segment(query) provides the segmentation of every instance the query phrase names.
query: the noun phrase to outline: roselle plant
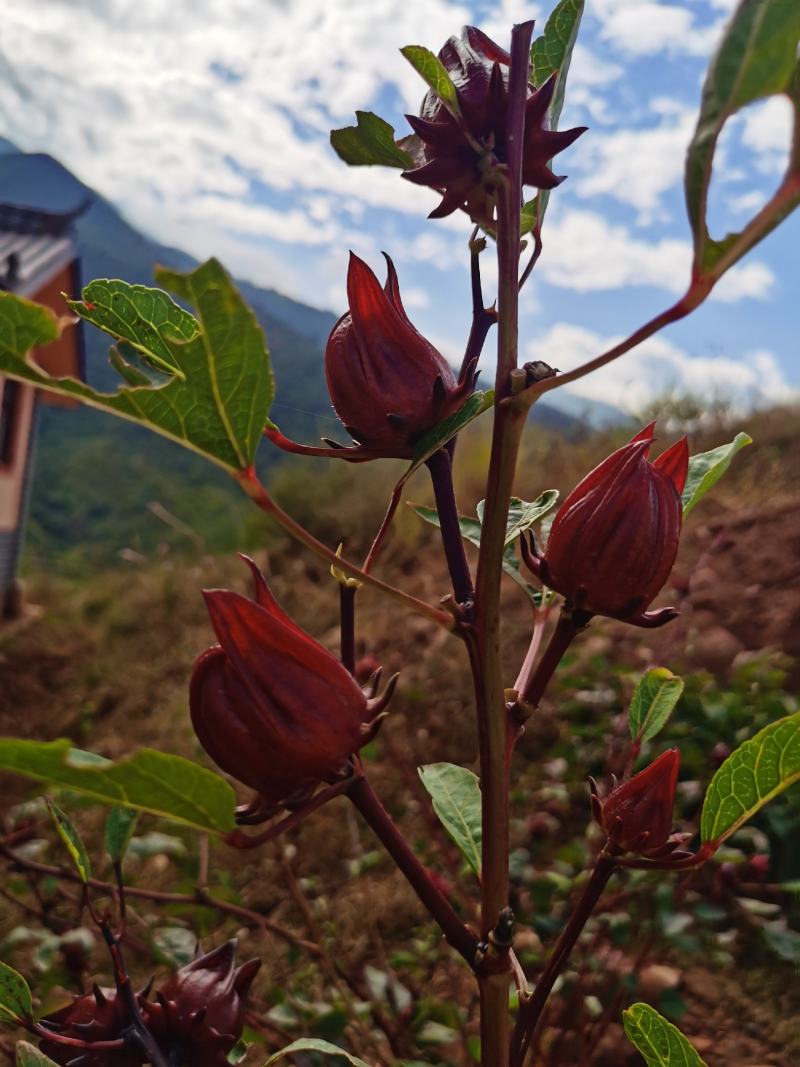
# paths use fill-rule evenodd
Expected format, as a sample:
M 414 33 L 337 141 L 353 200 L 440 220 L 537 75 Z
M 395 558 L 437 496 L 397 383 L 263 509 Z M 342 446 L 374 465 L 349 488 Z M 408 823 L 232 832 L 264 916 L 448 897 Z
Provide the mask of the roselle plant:
M 513 27 L 509 50 L 472 26 L 446 42 L 438 55 L 416 45 L 402 51 L 429 88 L 404 137 L 374 113 L 358 112 L 357 125 L 332 132 L 331 145 L 346 164 L 392 166 L 400 179 L 431 187 L 442 197 L 430 218 L 462 217 L 471 269 L 472 310 L 461 367 L 456 372 L 414 325 L 403 307 L 401 282 L 388 255 L 384 286 L 370 265 L 352 255 L 347 275 L 348 308 L 327 340 L 325 366 L 331 401 L 351 442 L 329 440 L 318 446 L 289 440 L 268 417 L 275 389 L 263 332 L 215 259 L 186 274 L 159 268 L 157 290 L 109 279 L 90 282 L 68 308 L 114 337 L 111 359 L 124 382 L 114 395 L 99 394 L 82 382 L 50 377 L 31 359 L 31 351 L 57 339 L 66 321 L 13 294 L 0 293 L 0 372 L 135 421 L 203 455 L 233 477 L 258 508 L 331 567 L 340 607 L 341 648 L 338 659 L 287 616 L 252 560 L 253 596 L 215 589 L 204 593 L 216 644 L 198 654 L 188 694 L 192 725 L 209 758 L 237 784 L 192 761 L 146 749 L 114 762 L 72 748 L 68 741 L 0 740 L 0 767 L 111 806 L 104 843 L 115 875 L 111 883 L 92 877 L 88 852 L 70 818 L 51 803 L 51 817 L 75 869 L 42 865 L 19 848 L 34 832 L 29 825 L 9 830 L 0 842 L 3 855 L 22 873 L 79 883 L 83 905 L 109 949 L 116 986 L 87 992 L 49 1016 L 38 1018 L 26 979 L 6 964 L 0 965 L 0 1016 L 40 1041 L 17 1045 L 17 1063 L 200 1065 L 238 1061 L 256 959 L 236 968 L 233 943 L 211 947 L 155 987 L 135 992 L 125 963 L 130 897 L 193 904 L 263 926 L 264 918 L 207 891 L 208 851 L 196 894 L 183 896 L 125 884 L 122 865 L 139 810 L 172 819 L 238 849 L 262 848 L 340 796 L 353 804 L 406 879 L 479 990 L 480 1062 L 487 1067 L 518 1067 L 538 1060 L 547 1001 L 610 880 L 624 871 L 657 872 L 660 880 L 707 865 L 734 831 L 800 777 L 800 714 L 772 721 L 721 761 L 705 792 L 698 837 L 673 825 L 680 752 L 672 747 L 638 768 L 641 749 L 657 737 L 676 705 L 683 683 L 666 669 L 650 670 L 635 688 L 620 779 L 592 782 L 590 800 L 598 830 L 589 839 L 590 867 L 580 880 L 572 907 L 538 970 L 526 970 L 519 961 L 509 887 L 509 829 L 512 758 L 565 654 L 601 615 L 638 627 L 667 626 L 677 613 L 670 605 L 653 608 L 675 562 L 683 519 L 720 477 L 748 437 L 691 458 L 685 438 L 663 450 L 651 423 L 589 472 L 558 507 L 554 490 L 529 503 L 512 496 L 517 460 L 532 405 L 547 392 L 601 368 L 703 303 L 726 271 L 800 204 L 800 9 L 795 0 L 743 0 L 734 11 L 706 77 L 696 131 L 687 154 L 685 190 L 695 256 L 684 296 L 609 351 L 566 374 L 553 369 L 559 353 L 519 365 L 518 295 L 545 250 L 547 201 L 560 182 L 551 160 L 568 169 L 569 147 L 585 131 L 557 129 L 584 2 L 561 0 L 538 38 L 530 21 Z M 358 603 L 370 590 L 385 596 L 393 614 L 415 613 L 445 632 L 472 674 L 480 772 L 440 762 L 420 770 L 437 815 L 468 863 L 468 879 L 458 890 L 423 864 L 384 806 L 360 752 L 382 727 L 397 679 L 357 678 Z M 347 463 L 408 460 L 363 564 L 317 539 L 281 508 L 257 475 L 256 456 L 264 437 L 267 447 Z M 715 147 L 727 120 L 749 103 L 778 94 L 788 96 L 796 115 L 788 169 L 778 189 L 741 231 L 716 240 L 707 230 L 706 211 Z M 377 576 L 375 572 L 407 480 L 424 465 L 429 469 L 436 507 L 415 510 L 439 529 L 452 587 L 435 606 Z M 475 518 L 459 514 L 452 478 L 459 432 L 482 415 L 493 422 L 485 498 Z M 638 1002 L 624 1012 L 625 1032 L 648 1064 L 702 1064 L 683 1034 L 651 1007 Z M 528 652 L 514 682 L 503 671 L 500 591 L 504 574 L 513 578 L 534 611 Z M 318 1039 L 299 1039 L 272 1056 L 339 1053 L 358 1065 L 365 1060 Z M 497 342 L 493 388 L 477 391 L 475 371 L 491 335 Z M 481 281 L 481 259 L 497 254 L 497 298 L 487 305 Z M 478 546 L 477 568 L 470 566 L 464 541 Z

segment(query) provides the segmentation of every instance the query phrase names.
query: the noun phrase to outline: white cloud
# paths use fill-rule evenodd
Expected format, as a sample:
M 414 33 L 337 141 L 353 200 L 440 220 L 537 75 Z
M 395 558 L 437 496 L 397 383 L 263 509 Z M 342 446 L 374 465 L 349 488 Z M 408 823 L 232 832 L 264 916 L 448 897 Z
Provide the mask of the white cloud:
M 581 139 L 577 146 L 572 167 L 578 174 L 575 183 L 579 196 L 588 197 L 603 194 L 636 208 L 640 222 L 647 223 L 664 216 L 659 206 L 662 195 L 682 180 L 686 147 L 691 137 L 696 120 L 694 111 L 671 103 L 666 109 L 661 101 L 655 101 L 652 109 L 664 115 L 663 121 L 654 127 L 645 129 L 622 129 Z
M 312 240 L 313 222 L 324 224 L 316 239 L 337 242 L 347 236 L 338 211 L 312 221 L 293 210 L 282 221 L 276 212 L 246 199 L 252 180 L 289 195 L 306 192 L 310 201 L 322 194 L 351 203 L 421 215 L 436 203 L 437 195 L 398 179 L 398 174 L 374 168 L 349 169 L 338 161 L 326 141 L 330 127 L 351 122 L 353 109 L 371 105 L 386 90 L 398 92 L 406 107 L 417 107 L 425 86 L 398 52 L 399 45 L 413 40 L 436 48 L 468 18 L 468 8 L 452 0 L 385 0 L 378 18 L 373 0 L 309 0 L 288 4 L 273 0 L 194 0 L 165 4 L 159 0 L 80 0 L 5 0 L 3 11 L 4 78 L 0 84 L 0 113 L 4 134 L 28 150 L 49 150 L 104 195 L 121 204 L 133 222 L 202 256 L 214 251 L 211 241 L 229 225 L 238 232 L 248 222 L 248 232 L 288 239 L 294 225 L 296 241 Z
M 761 349 L 722 356 L 692 356 L 665 338 L 656 336 L 598 371 L 563 388 L 584 399 L 608 403 L 631 413 L 641 412 L 653 398 L 666 393 L 695 395 L 705 398 L 723 398 L 743 407 L 784 401 L 797 397 L 797 391 L 789 387 L 772 352 Z M 528 346 L 528 358 L 542 358 L 542 354 L 562 371 L 569 371 L 607 350 L 622 338 L 605 337 L 591 330 L 570 323 L 558 323 Z
M 711 298 L 728 303 L 732 303 L 746 297 L 757 299 L 767 299 L 775 282 L 775 276 L 769 267 L 761 261 L 748 261 L 738 265 L 727 272 L 714 289 Z
M 748 107 L 742 114 L 744 122 L 741 138 L 742 144 L 753 152 L 757 156 L 756 165 L 761 172 L 766 174 L 783 173 L 786 169 L 792 137 L 793 109 L 787 96 L 773 96 L 767 100 Z
M 695 17 L 695 12 L 684 6 L 651 0 L 595 0 L 590 9 L 599 20 L 601 37 L 632 55 L 641 56 L 657 55 L 665 52 L 704 55 L 709 53 L 717 28 L 699 25 Z
M 544 230 L 545 251 L 537 268 L 538 275 L 551 284 L 581 292 L 611 290 L 631 286 L 655 286 L 678 296 L 685 290 L 689 280 L 691 250 L 688 241 L 670 238 L 649 242 L 633 237 L 625 227 L 611 224 L 603 216 L 591 212 L 574 210 L 547 220 Z M 772 271 L 763 263 L 757 261 L 735 266 L 713 292 L 712 297 L 729 303 L 745 297 L 763 299 L 768 296 L 774 282 Z
M 751 191 L 744 193 L 730 196 L 727 201 L 728 206 L 731 211 L 738 214 L 745 214 L 752 217 L 765 202 L 765 197 L 760 193 L 756 191 Z

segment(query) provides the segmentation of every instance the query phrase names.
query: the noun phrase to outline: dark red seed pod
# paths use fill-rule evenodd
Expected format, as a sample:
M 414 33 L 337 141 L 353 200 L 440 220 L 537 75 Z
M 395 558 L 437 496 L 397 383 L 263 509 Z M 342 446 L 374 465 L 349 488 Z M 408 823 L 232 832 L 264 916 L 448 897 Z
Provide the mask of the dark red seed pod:
M 479 29 L 467 25 L 459 37 L 450 37 L 438 54 L 455 87 L 459 114 L 452 113 L 432 90 L 425 95 L 419 116 L 406 116 L 416 136 L 406 139 L 402 145 L 414 156 L 416 167 L 403 173 L 409 181 L 434 188 L 442 194 L 442 200 L 430 217 L 443 217 L 463 208 L 475 222 L 491 229 L 495 220 L 495 186 L 492 170 L 507 163 L 509 54 Z M 552 173 L 549 164 L 553 157 L 573 143 L 585 128 L 557 131 L 547 129 L 547 114 L 555 86 L 555 75 L 537 89 L 530 85 L 525 114 L 522 169 L 522 184 L 549 190 L 564 180 Z
M 248 993 L 262 961 L 255 959 L 235 968 L 236 940 L 232 940 L 182 967 L 159 988 L 151 1002 L 143 993 L 136 995 L 142 1021 L 169 1062 L 197 1067 L 226 1067 L 228 1054 L 242 1034 Z M 91 993 L 75 998 L 71 1004 L 42 1021 L 60 1035 L 80 1040 L 88 1044 L 119 1040 L 130 1031 L 132 1020 L 116 989 L 100 989 L 96 985 Z M 72 1067 L 134 1067 L 149 1062 L 132 1041 L 123 1049 L 82 1049 L 45 1039 L 40 1047 L 55 1063 Z
M 116 990 L 95 985 L 92 992 L 76 997 L 69 1005 L 51 1014 L 42 1020 L 45 1025 L 63 1036 L 90 1043 L 118 1040 L 130 1022 L 127 1011 Z M 115 1050 L 81 1050 L 74 1047 L 45 1039 L 40 1044 L 41 1051 L 57 1064 L 83 1067 L 136 1067 L 146 1062 L 144 1055 L 133 1047 Z
M 385 289 L 367 264 L 351 253 L 347 281 L 349 311 L 335 324 L 326 346 L 325 365 L 329 393 L 335 410 L 348 432 L 358 443 L 387 457 L 410 458 L 418 439 L 461 405 L 474 387 L 474 366 L 467 368 L 460 381 L 440 352 L 417 331 L 404 311 L 395 268 L 387 255 L 388 275 Z
M 608 796 L 599 801 L 601 822 L 613 844 L 622 850 L 635 852 L 645 856 L 663 849 L 668 843 L 673 827 L 673 811 L 681 755 L 677 749 L 669 749 L 646 768 L 614 789 Z
M 180 1050 L 181 1062 L 197 1067 L 224 1067 L 228 1062 L 227 1057 L 243 1031 L 247 995 L 262 962 L 256 958 L 236 968 L 235 964 L 236 940 L 231 940 L 214 950 L 197 958 L 177 971 L 158 991 L 154 1003 L 146 1003 L 144 1014 L 146 1022 L 161 1048 L 168 1052 Z
M 526 559 L 545 584 L 562 594 L 572 607 L 586 613 L 609 616 L 643 626 L 658 626 L 678 614 L 672 607 L 648 614 L 645 610 L 665 584 L 676 558 L 682 521 L 681 493 L 686 479 L 689 455 L 685 437 L 651 463 L 647 457 L 653 440 L 653 422 L 586 476 L 563 502 L 552 525 L 543 557 Z
M 253 561 L 246 560 L 254 576 L 255 600 L 227 590 L 206 591 L 204 595 L 219 644 L 204 652 L 195 663 L 190 686 L 190 708 L 193 727 L 204 749 L 222 769 L 259 792 L 266 801 L 277 806 L 339 772 L 370 735 L 370 724 L 386 702 L 380 698 L 369 700 L 343 665 L 283 613 Z

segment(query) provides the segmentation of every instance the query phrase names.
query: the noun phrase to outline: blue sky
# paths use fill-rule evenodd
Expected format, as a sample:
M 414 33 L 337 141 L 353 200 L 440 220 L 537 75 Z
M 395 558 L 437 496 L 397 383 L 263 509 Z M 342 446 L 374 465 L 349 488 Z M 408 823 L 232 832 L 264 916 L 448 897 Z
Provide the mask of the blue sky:
M 417 109 L 425 88 L 397 50 L 410 42 L 436 48 L 469 21 L 506 44 L 512 23 L 535 16 L 541 30 L 550 5 L 509 0 L 115 0 L 4 0 L 0 45 L 0 132 L 27 150 L 49 150 L 113 202 L 142 230 L 199 256 L 218 255 L 233 272 L 339 314 L 343 309 L 347 250 L 354 249 L 380 271 L 383 248 L 395 258 L 406 305 L 420 329 L 452 359 L 458 359 L 468 327 L 467 218 L 428 222 L 424 217 L 439 198 L 386 170 L 345 167 L 327 146 L 329 128 L 350 124 L 355 108 L 377 110 L 405 134 L 404 112 Z M 557 160 L 556 170 L 570 177 L 551 197 L 542 259 L 522 298 L 522 351 L 566 370 L 599 352 L 675 299 L 686 285 L 690 253 L 681 182 L 685 150 L 693 128 L 703 72 L 733 0 L 589 0 L 561 126 L 588 125 L 591 130 Z M 734 397 L 740 404 L 784 401 L 800 387 L 797 249 L 800 243 L 800 212 L 732 272 L 705 307 L 604 371 L 571 387 L 583 401 L 604 401 L 635 412 L 664 389 Z M 712 231 L 741 227 L 779 180 L 789 144 L 789 102 L 778 99 L 747 109 L 724 135 L 712 198 Z M 486 255 L 485 288 L 491 295 L 495 271 Z

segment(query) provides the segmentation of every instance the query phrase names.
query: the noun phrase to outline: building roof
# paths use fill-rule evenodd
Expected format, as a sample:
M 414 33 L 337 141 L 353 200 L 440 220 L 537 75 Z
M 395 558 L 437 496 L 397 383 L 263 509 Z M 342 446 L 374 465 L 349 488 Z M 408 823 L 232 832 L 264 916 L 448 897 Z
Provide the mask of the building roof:
M 86 198 L 69 210 L 57 212 L 10 203 L 0 203 L 0 288 L 54 307 L 58 305 L 60 288 L 68 289 L 77 295 L 80 291 L 79 255 L 74 233 L 74 221 L 89 205 L 91 198 Z M 86 380 L 84 331 L 78 326 L 65 333 L 38 356 L 40 366 L 57 377 L 65 375 Z M 73 404 L 46 391 L 42 395 L 44 402 L 68 406 Z
M 71 211 L 54 213 L 12 204 L 0 204 L 0 287 L 28 297 L 34 296 L 58 270 L 79 257 L 72 233 L 73 220 L 89 205 L 87 200 Z

